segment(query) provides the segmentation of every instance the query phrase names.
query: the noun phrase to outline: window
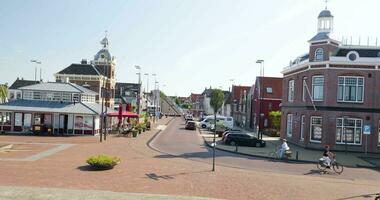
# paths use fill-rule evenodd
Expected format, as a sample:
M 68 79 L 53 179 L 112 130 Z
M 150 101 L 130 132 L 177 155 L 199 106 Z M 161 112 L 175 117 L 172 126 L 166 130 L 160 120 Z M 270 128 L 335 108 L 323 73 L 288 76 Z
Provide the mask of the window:
M 17 92 L 16 97 L 16 99 L 21 99 L 21 92 Z
M 31 91 L 24 91 L 23 94 L 23 99 L 30 100 L 34 99 L 33 98 L 33 92 Z
M 11 117 L 12 113 L 8 112 L 0 112 L 0 125 L 11 125 Z
M 41 100 L 41 92 L 37 91 L 33 91 L 33 99 L 36 100 Z
M 289 102 L 293 102 L 294 100 L 294 80 L 290 80 L 288 83 L 288 100 Z
M 287 129 L 286 131 L 287 137 L 292 137 L 292 128 L 293 118 L 293 114 L 288 114 L 287 117 Z
M 324 77 L 322 76 L 313 76 L 312 79 L 312 88 L 313 100 L 318 101 L 323 101 L 324 83 Z
M 316 48 L 315 55 L 315 59 L 313 60 L 318 61 L 323 61 L 324 60 L 323 56 L 324 58 L 324 50 L 322 48 L 318 48 L 317 50 Z
M 300 141 L 304 141 L 304 131 L 305 119 L 305 115 L 303 115 L 301 116 L 301 120 L 300 135 Z
M 61 99 L 62 93 L 60 92 L 53 92 L 53 101 L 61 101 Z
M 317 142 L 321 142 L 322 136 L 322 117 L 320 117 L 312 116 L 310 122 L 310 127 L 311 131 L 310 132 L 310 141 Z
M 15 93 L 14 92 L 10 92 L 9 95 L 9 99 L 15 99 Z
M 337 118 L 336 123 L 336 143 L 339 144 L 346 144 L 344 143 L 351 144 L 361 144 L 362 126 L 362 119 L 348 118 Z
M 307 77 L 303 77 L 303 81 L 302 86 L 303 84 L 302 91 L 302 101 L 305 102 L 307 98 L 307 94 L 308 96 L 307 91 L 307 81 L 306 83 Z
M 343 76 L 339 76 L 338 79 L 338 102 L 363 102 L 364 96 L 364 79 L 363 77 Z
M 379 120 L 379 125 L 378 138 L 378 146 L 380 146 L 380 122 Z
M 72 101 L 75 102 L 79 102 L 80 100 L 80 95 L 78 94 L 72 94 Z
M 62 96 L 62 101 L 69 102 L 71 101 L 71 93 L 63 93 Z
M 267 87 L 266 90 L 266 92 L 271 94 L 272 93 L 273 93 L 272 87 Z

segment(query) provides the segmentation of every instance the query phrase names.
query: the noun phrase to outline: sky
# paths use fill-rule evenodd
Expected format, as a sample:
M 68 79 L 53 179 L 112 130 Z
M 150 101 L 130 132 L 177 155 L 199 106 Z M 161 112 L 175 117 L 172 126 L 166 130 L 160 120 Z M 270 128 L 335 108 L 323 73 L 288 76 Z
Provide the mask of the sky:
M 265 76 L 282 76 L 281 71 L 292 60 L 308 51 L 308 40 L 317 33 L 317 16 L 326 6 L 323 0 L 157 0 L 114 0 L 110 1 L 88 0 L 68 0 L 62 1 L 40 0 L 13 0 L 11 1 L 1 1 L 0 14 L 0 83 L 12 84 L 17 77 L 34 80 L 34 69 L 37 65 L 29 61 L 33 59 L 41 61 L 42 77 L 44 81 L 54 81 L 54 74 L 73 63 L 79 63 L 83 58 L 90 60 L 101 48 L 100 42 L 107 30 L 111 54 L 116 57 L 116 78 L 118 82 L 137 82 L 138 78 L 135 65 L 141 66 L 141 72 L 149 74 L 149 90 L 154 88 L 154 78 L 150 74 L 157 74 L 156 78 L 162 90 L 168 95 L 188 96 L 192 93 L 201 93 L 206 87 L 219 88 L 227 91 L 232 84 L 248 86 L 252 85 L 259 74 L 259 65 L 255 63 L 257 59 L 263 59 Z M 376 37 L 380 37 L 380 27 L 377 20 L 380 0 L 330 0 L 327 5 L 334 17 L 334 34 L 339 41 L 342 37 L 366 40 L 370 36 L 373 42 Z M 142 75 L 143 87 L 147 87 L 147 76 Z

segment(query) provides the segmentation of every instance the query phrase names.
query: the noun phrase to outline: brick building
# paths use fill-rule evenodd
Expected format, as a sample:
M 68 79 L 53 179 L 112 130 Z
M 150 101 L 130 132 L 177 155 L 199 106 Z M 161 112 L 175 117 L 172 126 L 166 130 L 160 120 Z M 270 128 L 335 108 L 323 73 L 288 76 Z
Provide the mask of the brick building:
M 105 97 L 105 106 L 113 108 L 115 103 L 114 99 L 115 97 L 115 86 L 116 82 L 115 75 L 115 68 L 116 62 L 115 57 L 110 55 L 109 48 L 109 44 L 106 36 L 100 43 L 102 44 L 103 48 L 96 54 L 91 62 L 87 62 L 87 60 L 82 60 L 80 64 L 74 63 L 64 69 L 60 71 L 54 75 L 57 82 L 67 82 L 67 80 L 71 82 L 87 88 L 97 93 L 96 100 L 97 104 L 101 102 L 99 95 L 101 93 L 101 88 L 105 88 L 103 94 L 104 99 Z
M 280 106 L 282 99 L 282 78 L 272 77 L 256 77 L 255 85 L 252 86 L 254 91 L 251 97 L 250 102 L 251 100 L 250 112 L 249 112 L 251 116 L 250 127 L 254 129 L 258 127 L 260 131 L 271 126 L 269 118 L 269 112 L 276 111 L 280 110 Z
M 344 150 L 364 152 L 367 145 L 368 152 L 375 152 L 380 153 L 379 125 L 380 121 L 380 94 L 377 87 L 380 83 L 380 47 L 374 46 L 347 45 L 331 38 L 331 34 L 333 26 L 333 17 L 329 10 L 323 10 L 318 17 L 318 32 L 309 42 L 309 52 L 299 57 L 283 70 L 283 92 L 281 130 L 282 137 L 287 138 L 289 142 L 309 148 L 321 148 L 325 145 L 330 145 L 333 150 Z M 363 130 L 368 128 L 370 135 L 365 136 Z
M 245 127 L 246 120 L 247 106 L 246 101 L 247 103 L 247 95 L 251 87 L 249 86 L 239 86 L 233 85 L 231 91 L 231 99 L 232 105 L 231 114 L 234 119 L 235 124 L 242 127 Z

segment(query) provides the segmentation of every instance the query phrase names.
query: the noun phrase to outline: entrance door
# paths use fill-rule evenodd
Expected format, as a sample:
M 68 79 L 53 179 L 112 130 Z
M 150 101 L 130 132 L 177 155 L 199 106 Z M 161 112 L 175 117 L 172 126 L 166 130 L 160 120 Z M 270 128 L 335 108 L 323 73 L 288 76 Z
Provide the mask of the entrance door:
M 68 119 L 68 115 L 60 115 L 59 120 L 59 133 L 62 134 L 67 134 L 67 127 Z

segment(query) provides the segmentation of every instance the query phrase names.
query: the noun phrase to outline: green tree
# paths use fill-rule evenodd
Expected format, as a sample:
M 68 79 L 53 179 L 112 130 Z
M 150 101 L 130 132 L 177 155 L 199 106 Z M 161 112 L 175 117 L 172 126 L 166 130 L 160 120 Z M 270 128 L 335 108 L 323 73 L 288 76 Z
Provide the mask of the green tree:
M 6 99 L 8 95 L 8 90 L 6 86 L 4 85 L 0 85 L 0 102 L 5 102 Z
M 281 118 L 281 111 L 272 111 L 269 113 L 270 123 L 274 129 L 278 130 L 278 131 L 280 130 Z
M 214 111 L 214 123 L 215 125 L 216 126 L 216 115 L 218 111 L 222 106 L 224 101 L 224 93 L 219 89 L 213 89 L 211 95 L 210 104 Z M 216 136 L 216 127 L 215 127 L 214 132 L 213 143 L 213 166 L 212 171 L 215 171 L 215 150 L 216 142 L 215 144 Z

